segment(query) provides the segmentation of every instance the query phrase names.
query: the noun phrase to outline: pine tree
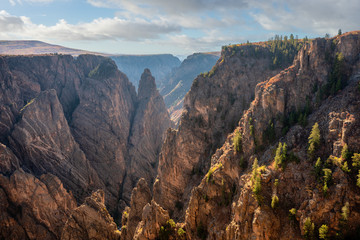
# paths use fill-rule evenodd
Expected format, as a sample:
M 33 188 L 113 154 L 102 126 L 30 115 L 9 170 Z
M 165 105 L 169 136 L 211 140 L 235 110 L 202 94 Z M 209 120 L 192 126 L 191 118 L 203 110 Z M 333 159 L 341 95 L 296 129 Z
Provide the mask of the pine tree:
M 313 125 L 311 133 L 308 139 L 309 139 L 308 155 L 311 161 L 312 160 L 314 159 L 315 150 L 316 151 L 320 143 L 320 132 L 318 123 L 317 122 Z

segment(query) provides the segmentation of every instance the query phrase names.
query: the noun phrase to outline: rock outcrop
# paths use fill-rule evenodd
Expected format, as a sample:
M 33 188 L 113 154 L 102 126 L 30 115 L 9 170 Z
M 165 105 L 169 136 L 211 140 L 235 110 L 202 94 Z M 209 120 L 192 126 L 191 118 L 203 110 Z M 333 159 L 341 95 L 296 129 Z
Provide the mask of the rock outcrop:
M 126 174 L 125 166 L 128 156 L 128 139 L 131 129 L 131 122 L 134 114 L 136 101 L 136 94 L 134 88 L 128 81 L 125 75 L 118 71 L 115 64 L 109 59 L 102 62 L 84 79 L 79 91 L 79 96 L 80 102 L 72 115 L 71 127 L 75 139 L 78 143 L 105 186 L 108 204 L 112 206 L 111 211 L 116 206 L 122 183 Z
M 138 240 L 156 240 L 159 235 L 160 230 L 162 226 L 163 226 L 168 222 L 170 218 L 168 212 L 165 210 L 154 201 L 151 201 L 151 203 L 149 203 L 144 207 L 142 215 L 142 219 L 140 223 L 138 225 L 135 232 L 133 239 Z
M 52 174 L 44 174 L 39 179 L 27 173 L 20 169 L 15 171 L 9 178 L 0 174 L 0 239 L 60 239 L 61 233 L 67 219 L 70 215 L 72 209 L 76 208 L 76 202 L 73 196 L 63 186 L 60 180 Z
M 10 142 L 16 154 L 21 157 L 22 166 L 26 171 L 31 172 L 37 176 L 47 172 L 58 176 L 65 185 L 67 189 L 71 190 L 78 199 L 83 199 L 91 193 L 91 189 L 95 187 L 101 187 L 100 182 L 95 171 L 90 165 L 85 156 L 71 134 L 70 129 L 64 116 L 62 106 L 57 97 L 56 91 L 53 89 L 41 92 L 38 97 L 29 102 L 21 111 L 21 119 L 15 125 L 10 137 Z
M 239 125 L 232 133 L 228 135 L 221 148 L 206 159 L 212 164 L 198 185 L 193 184 L 182 185 L 178 180 L 191 179 L 190 174 L 181 175 L 186 167 L 185 163 L 196 167 L 180 149 L 188 141 L 177 142 L 183 126 L 182 121 L 178 131 L 169 129 L 160 160 L 159 175 L 154 185 L 154 199 L 160 206 L 173 211 L 172 216 L 181 218 L 179 208 L 184 199 L 189 198 L 183 223 L 177 223 L 184 228 L 188 239 L 302 239 L 319 235 L 319 227 L 328 238 L 341 237 L 345 239 L 357 239 L 359 235 L 360 212 L 357 207 L 360 203 L 356 154 L 360 151 L 360 143 L 357 137 L 359 133 L 360 113 L 359 85 L 360 77 L 360 62 L 358 57 L 360 52 L 360 32 L 352 32 L 330 39 L 316 39 L 306 44 L 299 52 L 292 66 L 258 84 L 255 91 L 255 98 L 248 109 L 241 118 Z M 320 141 L 315 151 L 308 151 L 308 138 L 315 121 L 319 125 Z M 168 156 L 187 157 L 176 165 Z M 286 143 L 279 153 L 275 153 L 279 142 Z M 238 146 L 235 150 L 234 138 L 240 135 Z M 275 155 L 283 153 L 284 158 L 280 161 Z M 205 125 L 210 121 L 205 118 L 200 121 Z M 299 120 L 289 120 L 296 114 Z M 169 237 L 176 239 L 176 232 Z M 154 216 L 146 222 L 154 222 Z M 144 227 L 142 221 L 137 228 Z M 214 78 L 219 73 L 214 70 Z M 257 158 L 259 165 L 253 164 Z M 190 108 L 185 110 L 189 112 L 194 111 Z M 165 178 L 170 183 L 162 182 Z M 179 191 L 180 185 L 185 190 Z M 344 151 L 347 147 L 350 153 Z M 197 180 L 193 175 L 192 180 Z
M 201 178 L 209 167 L 208 159 L 224 141 L 228 133 L 232 132 L 242 115 L 243 110 L 247 109 L 254 96 L 253 92 L 257 83 L 264 81 L 279 72 L 280 68 L 273 67 L 272 55 L 268 46 L 245 45 L 232 48 L 224 48 L 220 59 L 209 73 L 200 75 L 195 79 L 189 93 L 185 96 L 183 112 L 178 130 L 169 130 L 159 158 L 158 179 L 154 186 L 154 200 L 170 212 L 177 211 L 175 218 L 183 216 L 183 209 L 175 209 L 175 202 L 180 201 L 186 206 L 192 188 L 198 184 Z
M 122 224 L 121 239 L 129 240 L 133 239 L 134 234 L 137 226 L 142 218 L 143 209 L 146 204 L 150 203 L 152 195 L 148 186 L 144 178 L 141 178 L 138 182 L 135 188 L 133 189 L 131 197 L 130 207 L 127 207 L 123 213 L 122 218 Z
M 57 176 L 67 190 L 72 192 L 77 202 L 80 203 L 95 190 L 101 189 L 105 192 L 107 209 L 119 220 L 121 212 L 126 204 L 130 204 L 130 193 L 139 177 L 145 177 L 148 182 L 153 182 L 156 175 L 157 159 L 162 143 L 163 132 L 172 124 L 162 99 L 156 89 L 155 81 L 147 69 L 144 74 L 144 82 L 139 95 L 136 94 L 135 89 L 124 74 L 119 71 L 112 60 L 104 57 L 89 55 L 81 55 L 75 59 L 71 56 L 57 55 L 45 55 L 43 56 L 0 56 L 0 171 L 2 177 L 9 177 L 17 170 L 22 169 L 36 179 L 40 179 L 43 174 L 52 174 Z M 24 209 L 29 208 L 21 202 L 18 207 Z M 19 227 L 24 229 L 23 222 L 19 222 Z
M 140 178 L 145 178 L 146 182 L 152 185 L 157 172 L 158 162 L 158 158 L 164 138 L 165 132 L 172 124 L 169 114 L 165 106 L 163 99 L 156 88 L 155 80 L 149 69 L 145 69 L 139 84 L 137 108 L 132 123 L 131 133 L 129 137 L 129 142 L 130 146 L 129 150 L 130 160 L 128 164 L 127 176 L 123 192 L 130 193 L 132 189 Z
M 85 200 L 84 204 L 73 210 L 72 214 L 67 221 L 63 229 L 61 236 L 61 240 L 71 240 L 92 239 L 97 240 L 104 239 L 115 240 L 120 239 L 120 232 L 117 227 L 113 219 L 108 212 L 105 205 L 105 194 L 102 190 L 98 190 Z

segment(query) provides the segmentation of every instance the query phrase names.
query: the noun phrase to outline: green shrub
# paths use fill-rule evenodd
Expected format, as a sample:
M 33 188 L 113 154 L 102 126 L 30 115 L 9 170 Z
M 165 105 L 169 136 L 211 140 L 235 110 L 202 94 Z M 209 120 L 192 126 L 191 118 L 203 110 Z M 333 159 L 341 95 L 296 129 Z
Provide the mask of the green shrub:
M 181 228 L 179 228 L 177 232 L 178 235 L 180 239 L 185 239 L 185 237 L 186 231 Z
M 348 149 L 348 145 L 346 144 L 345 144 L 342 149 L 341 154 L 342 159 L 344 160 L 348 160 L 351 156 L 351 154 Z
M 349 207 L 349 202 L 346 202 L 344 206 L 342 208 L 342 214 L 341 212 L 342 220 L 344 221 L 348 221 L 349 216 L 350 212 Z
M 360 169 L 360 154 L 358 153 L 354 153 L 352 157 L 352 166 L 357 169 Z
M 323 190 L 324 195 L 326 196 L 328 192 L 328 185 L 329 185 L 332 178 L 332 173 L 331 169 L 325 168 L 323 170 L 324 173 L 323 180 L 324 181 Z
M 284 164 L 286 160 L 287 152 L 287 147 L 286 143 L 282 144 L 283 143 L 279 142 L 278 149 L 277 147 L 275 158 L 275 167 L 276 171 L 279 167 L 283 167 Z
M 279 199 L 277 195 L 273 195 L 272 197 L 271 206 L 274 210 L 278 205 Z
M 311 134 L 310 135 L 308 139 L 309 139 L 308 155 L 310 159 L 311 161 L 312 159 L 313 161 L 315 152 L 319 146 L 320 142 L 320 132 L 318 123 L 315 123 L 312 128 Z
M 303 227 L 304 237 L 307 239 L 313 239 L 314 237 L 314 233 L 315 227 L 314 223 L 312 223 L 310 218 L 308 216 L 305 221 Z
M 159 239 L 162 240 L 168 240 L 170 236 L 174 234 L 175 233 L 175 229 L 176 225 L 173 219 L 169 219 L 166 223 L 166 224 L 160 227 L 159 235 Z
M 332 173 L 331 169 L 325 168 L 323 169 L 324 175 L 324 181 L 325 183 L 329 183 L 332 178 Z
M 359 169 L 359 174 L 357 176 L 357 184 L 356 184 L 359 188 L 360 186 L 360 171 Z
M 289 210 L 289 219 L 293 221 L 297 220 L 296 219 L 296 216 L 297 210 L 294 208 L 293 208 Z
M 274 184 L 274 185 L 277 189 L 279 182 L 279 180 L 277 179 L 275 179 Z
M 236 131 L 235 136 L 233 138 L 233 144 L 235 151 L 239 153 L 242 152 L 242 136 L 240 132 L 238 131 Z
M 344 172 L 349 173 L 350 173 L 351 170 L 349 169 L 348 165 L 349 164 L 345 161 L 341 168 Z
M 322 239 L 328 239 L 328 233 L 329 229 L 327 225 L 323 224 L 325 225 L 322 225 L 319 229 L 319 238 Z
M 254 196 L 260 206 L 262 203 L 263 197 L 261 195 L 261 180 L 260 176 L 258 176 L 255 178 L 255 182 L 253 186 L 253 192 Z
M 318 179 L 321 177 L 322 173 L 322 162 L 320 157 L 319 156 L 315 164 L 314 168 L 316 176 Z

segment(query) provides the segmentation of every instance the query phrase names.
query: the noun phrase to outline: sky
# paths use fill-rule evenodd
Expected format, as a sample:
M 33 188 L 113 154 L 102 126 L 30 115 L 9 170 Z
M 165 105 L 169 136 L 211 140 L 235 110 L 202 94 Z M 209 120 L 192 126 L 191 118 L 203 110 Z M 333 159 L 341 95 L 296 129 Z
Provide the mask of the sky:
M 360 30 L 360 4 L 359 0 L 216 0 L 64 0 L 0 0 L 0 40 L 38 40 L 53 44 L 57 44 L 68 47 L 114 54 L 149 54 L 170 53 L 176 55 L 186 55 L 196 52 L 221 51 L 221 46 L 229 44 L 267 40 L 275 35 L 298 35 L 300 39 L 305 36 L 312 37 L 323 37 L 327 33 L 335 36 L 340 28 L 344 32 L 355 30 Z

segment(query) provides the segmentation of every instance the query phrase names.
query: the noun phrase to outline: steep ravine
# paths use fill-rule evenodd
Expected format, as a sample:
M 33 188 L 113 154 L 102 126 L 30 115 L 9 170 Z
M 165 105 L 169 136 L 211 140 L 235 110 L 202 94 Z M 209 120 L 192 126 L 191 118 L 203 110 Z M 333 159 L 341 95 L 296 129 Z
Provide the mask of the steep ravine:
M 279 73 L 269 77 L 257 85 L 254 99 L 241 118 L 238 126 L 233 133 L 229 134 L 221 147 L 210 157 L 205 159 L 212 164 L 198 184 L 194 184 L 194 177 L 181 187 L 191 188 L 191 192 L 180 190 L 177 174 L 184 173 L 184 159 L 177 165 L 169 156 L 185 156 L 177 141 L 183 122 L 181 122 L 178 132 L 168 131 L 162 154 L 167 153 L 167 157 L 161 154 L 158 179 L 154 186 L 154 201 L 148 204 L 135 234 L 135 239 L 153 239 L 165 237 L 169 239 L 308 239 L 322 237 L 333 239 L 358 239 L 360 235 L 359 187 L 357 185 L 358 172 L 356 155 L 360 150 L 359 132 L 360 120 L 359 84 L 360 80 L 360 32 L 350 32 L 331 39 L 316 39 L 307 43 L 299 52 L 292 65 Z M 319 142 L 314 151 L 309 152 L 308 139 L 316 122 L 319 127 Z M 167 214 L 176 219 L 178 210 L 184 204 L 185 219 L 173 224 Z M 147 216 L 148 209 L 158 209 L 157 212 L 165 211 L 162 216 Z M 234 138 L 240 134 L 243 138 L 237 143 L 240 147 L 235 151 Z M 282 151 L 276 150 L 279 142 L 287 144 Z M 191 174 L 182 174 L 182 180 L 191 178 Z M 154 235 L 152 226 L 162 226 Z M 335 91 L 327 91 L 335 81 Z M 276 157 L 276 152 L 284 153 L 283 157 Z M 189 107 L 183 116 L 193 110 Z M 347 146 L 350 154 L 343 151 Z M 253 164 L 258 159 L 258 167 Z M 290 122 L 294 115 L 298 117 Z M 180 143 L 185 146 L 187 140 Z M 189 166 L 196 166 L 193 161 Z M 213 78 L 219 73 L 215 71 Z M 160 193 L 165 194 L 166 200 Z M 190 199 L 186 205 L 186 198 Z
M 118 70 L 114 62 L 107 58 L 89 55 L 82 55 L 75 59 L 70 56 L 56 55 L 43 56 L 0 56 L 0 84 L 0 125 L 1 137 L 0 166 L 2 181 L 0 186 L 2 191 L 1 200 L 6 211 L 1 216 L 2 222 L 17 229 L 12 235 L 5 224 L 0 238 L 13 239 L 23 235 L 27 239 L 59 239 L 64 225 L 72 209 L 89 197 L 94 190 L 102 189 L 103 195 L 99 201 L 106 204 L 113 216 L 121 216 L 121 211 L 130 201 L 131 191 L 140 177 L 145 177 L 147 181 L 152 182 L 156 174 L 157 161 L 164 132 L 172 124 L 163 101 L 156 89 L 155 81 L 149 70 L 145 70 L 139 87 L 141 94 L 137 95 L 134 88 L 125 75 Z M 33 198 L 29 183 L 35 186 L 41 185 L 45 174 L 51 175 L 63 188 L 59 190 L 61 196 L 71 196 L 71 204 L 67 206 L 58 205 L 57 201 L 63 201 L 60 197 L 53 195 L 55 185 L 45 182 L 48 190 L 44 190 L 42 195 L 45 199 L 40 199 L 37 205 L 27 204 Z M 16 187 L 10 187 L 15 174 L 29 180 L 17 183 Z M 40 214 L 51 214 L 53 210 L 61 212 L 61 216 L 47 216 L 47 221 Z M 23 200 L 17 199 L 23 188 L 30 188 Z M 46 202 L 50 203 L 48 213 L 43 213 L 41 209 Z M 58 229 L 53 231 L 53 221 L 57 221 Z M 35 218 L 34 226 L 30 221 Z

